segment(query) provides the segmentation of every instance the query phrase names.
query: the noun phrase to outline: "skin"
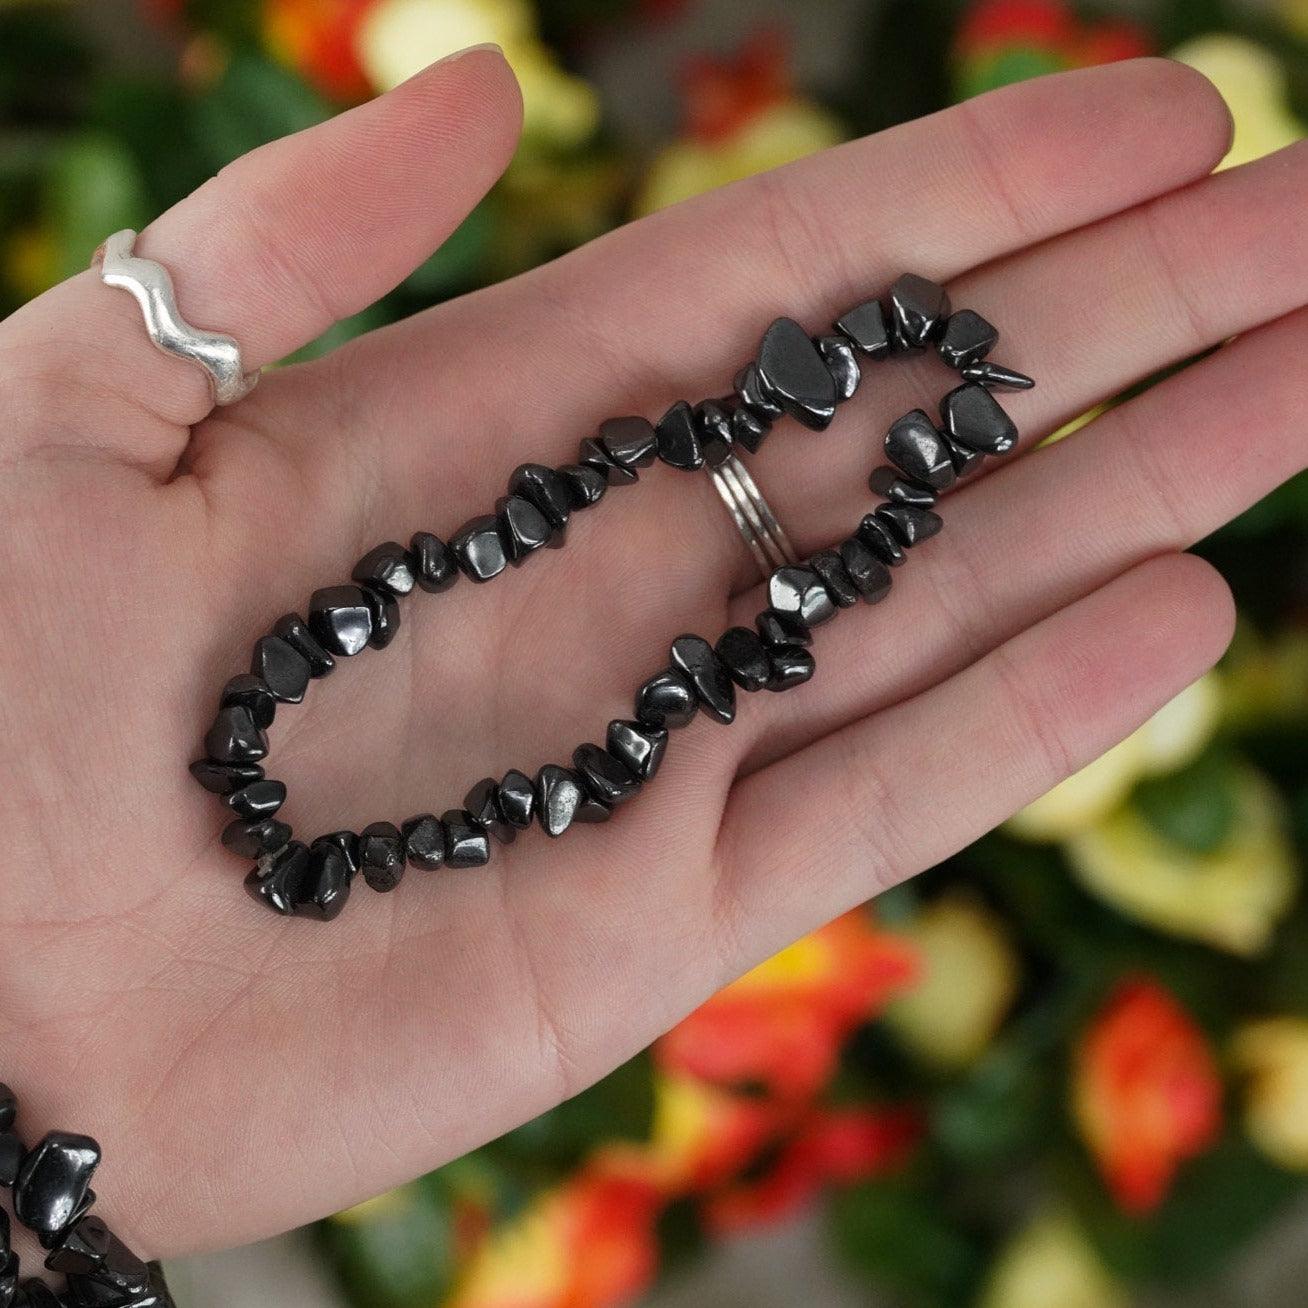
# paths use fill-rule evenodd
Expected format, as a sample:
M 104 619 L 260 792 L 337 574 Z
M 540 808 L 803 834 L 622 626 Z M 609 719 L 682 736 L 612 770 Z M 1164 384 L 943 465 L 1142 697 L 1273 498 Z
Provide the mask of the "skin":
M 170 1256 L 252 1240 L 344 1207 L 457 1156 L 577 1091 L 637 1051 L 723 985 L 806 931 L 959 849 L 1128 733 L 1220 656 L 1232 632 L 1233 604 L 1222 578 L 1183 550 L 1304 466 L 1307 441 L 1308 144 L 1210 178 L 1229 141 L 1229 114 L 1211 84 L 1179 63 L 1144 59 L 1027 82 L 725 188 L 621 228 L 554 263 L 362 338 L 319 361 L 271 373 L 247 401 L 211 414 L 203 375 L 150 347 L 134 301 L 84 271 L 0 324 L 0 529 L 5 537 L 1 790 L 8 855 L 0 872 L 0 1045 L 28 1139 L 61 1124 L 101 1139 L 100 1211 L 142 1255 Z M 1037 377 L 1036 390 L 1003 397 L 1030 446 L 1057 426 L 1153 370 L 1237 334 L 1229 346 L 1053 447 L 1009 457 L 945 500 L 946 532 L 921 548 L 884 605 L 855 607 L 816 634 L 817 676 L 789 693 L 745 696 L 731 729 L 702 718 L 675 735 L 658 781 L 610 822 L 553 842 L 534 829 L 479 870 L 409 874 L 395 894 L 357 893 L 334 924 L 279 918 L 253 905 L 239 885 L 248 865 L 220 848 L 221 810 L 186 774 L 227 677 L 246 668 L 252 641 L 377 542 L 427 528 L 444 535 L 491 506 L 518 461 L 567 462 L 601 418 L 721 393 L 778 312 L 818 329 L 907 269 L 938 278 L 1005 333 L 994 357 Z M 560 760 L 620 715 L 681 630 L 715 636 L 766 604 L 752 562 L 707 478 L 656 466 L 573 522 L 568 545 L 490 583 L 410 599 L 393 646 L 342 666 L 274 724 L 269 771 L 291 787 L 285 814 L 300 836 L 453 806 L 479 777 Z M 171 266 L 184 314 L 237 336 L 250 367 L 272 362 L 393 286 L 449 233 L 500 173 L 516 142 L 521 101 L 502 56 L 480 49 L 433 67 L 381 99 L 239 160 L 144 231 L 137 252 Z M 930 358 L 883 366 L 822 436 L 782 422 L 751 466 L 801 553 L 839 541 L 871 504 L 865 480 L 892 419 L 943 394 L 950 377 Z

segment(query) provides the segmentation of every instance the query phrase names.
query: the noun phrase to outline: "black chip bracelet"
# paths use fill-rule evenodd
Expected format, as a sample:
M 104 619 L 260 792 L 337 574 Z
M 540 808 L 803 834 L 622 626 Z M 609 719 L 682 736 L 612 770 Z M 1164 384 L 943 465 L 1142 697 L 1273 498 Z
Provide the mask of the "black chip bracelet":
M 738 372 L 729 398 L 673 404 L 656 424 L 636 415 L 609 419 L 580 443 L 576 462 L 556 468 L 526 462 L 514 470 L 493 514 L 474 516 L 447 541 L 420 530 L 406 548 L 391 540 L 367 551 L 346 583 L 314 591 L 305 618 L 288 612 L 255 644 L 251 668 L 227 681 L 192 775 L 235 815 L 222 832 L 224 846 L 255 863 L 244 884 L 251 897 L 281 914 L 331 920 L 341 913 L 357 874 L 375 891 L 395 890 L 408 866 L 424 869 L 476 867 L 488 863 L 492 842 L 509 843 L 535 820 L 552 837 L 579 823 L 602 822 L 656 775 L 672 728 L 685 726 L 700 712 L 724 724 L 736 716 L 736 689 L 781 691 L 808 681 L 814 670 L 810 630 L 856 602 L 880 603 L 909 550 L 941 530 L 937 496 L 991 455 L 1005 454 L 1017 444 L 1017 428 L 990 391 L 1031 388 L 1033 379 L 985 359 L 998 341 L 998 330 L 971 309 L 953 312 L 944 288 L 915 274 L 903 274 L 883 302 L 871 298 L 839 318 L 831 334 L 811 338 L 795 320 L 781 316 L 766 329 L 756 359 Z M 713 644 L 694 633 L 673 640 L 667 664 L 636 692 L 633 718 L 610 721 L 603 744 L 585 742 L 573 752 L 571 766 L 547 763 L 532 777 L 517 770 L 476 782 L 459 808 L 320 835 L 306 845 L 277 816 L 287 788 L 264 774 L 269 728 L 279 704 L 302 702 L 310 682 L 333 672 L 337 659 L 388 646 L 400 627 L 399 600 L 416 589 L 441 593 L 461 576 L 484 583 L 543 547 L 562 547 L 571 515 L 598 502 L 609 488 L 633 484 L 656 459 L 687 472 L 718 465 L 736 450 L 756 452 L 778 418 L 788 415 L 814 431 L 828 427 L 839 404 L 853 396 L 868 362 L 923 354 L 933 343 L 940 358 L 965 379 L 939 403 L 940 424 L 918 408 L 894 421 L 884 441 L 889 466 L 874 469 L 868 485 L 882 500 L 840 545 L 771 572 L 767 607 L 749 627 L 733 626 Z
M 10 1189 L 15 1218 L 35 1234 L 46 1251 L 45 1267 L 66 1277 L 67 1289 L 61 1296 L 39 1279 L 19 1280 L 19 1259 L 12 1247 L 9 1214 L 0 1208 L 0 1308 L 175 1308 L 159 1264 L 139 1259 L 90 1210 L 97 1197 L 88 1185 L 102 1155 L 98 1143 L 88 1136 L 59 1131 L 48 1132 L 34 1148 L 26 1149 L 14 1128 L 18 1109 L 17 1097 L 8 1086 L 0 1083 L 0 1187 Z

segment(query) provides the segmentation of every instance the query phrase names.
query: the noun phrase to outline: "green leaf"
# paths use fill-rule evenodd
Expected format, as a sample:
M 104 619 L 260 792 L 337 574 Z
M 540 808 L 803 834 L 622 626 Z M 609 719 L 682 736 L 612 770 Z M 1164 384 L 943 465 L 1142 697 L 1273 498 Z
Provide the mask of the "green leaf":
M 72 135 L 56 145 L 45 180 L 43 207 L 48 227 L 55 240 L 58 280 L 85 270 L 96 248 L 107 235 L 126 227 L 140 228 L 148 218 L 149 209 L 135 164 L 126 149 L 113 138 L 95 131 Z
M 490 245 L 495 226 L 491 200 L 483 199 L 466 217 L 433 254 L 404 280 L 404 288 L 429 301 L 444 298 L 472 281 Z
M 257 52 L 242 50 L 234 54 L 220 82 L 193 103 L 194 137 L 204 146 L 211 172 L 266 142 L 322 122 L 332 114 L 327 102 L 296 76 Z
M 1238 808 L 1232 791 L 1227 750 L 1221 746 L 1206 751 L 1190 765 L 1170 774 L 1145 779 L 1136 786 L 1132 796 L 1134 804 L 1149 824 L 1169 842 L 1200 854 L 1210 853 L 1218 848 L 1229 835 Z
M 452 1225 L 450 1213 L 434 1188 L 414 1185 L 396 1192 L 393 1207 L 389 1196 L 383 1198 L 373 1212 L 363 1212 L 357 1219 L 328 1221 L 318 1224 L 317 1233 L 330 1263 L 334 1266 L 350 1303 L 361 1308 L 428 1308 L 444 1299 L 452 1276 Z
M 942 1206 L 928 1196 L 891 1182 L 870 1182 L 836 1192 L 830 1199 L 833 1232 L 837 1247 L 850 1267 L 877 1285 L 893 1291 L 916 1308 L 953 1308 L 971 1301 L 984 1264 L 982 1242 L 945 1218 Z

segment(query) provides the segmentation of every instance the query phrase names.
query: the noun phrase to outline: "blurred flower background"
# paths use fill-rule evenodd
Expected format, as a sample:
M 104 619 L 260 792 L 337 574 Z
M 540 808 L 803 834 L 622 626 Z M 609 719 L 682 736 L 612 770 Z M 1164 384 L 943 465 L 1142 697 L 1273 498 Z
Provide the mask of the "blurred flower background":
M 1111 752 L 951 861 L 800 941 L 714 998 L 643 1054 L 570 1102 L 439 1171 L 324 1222 L 310 1234 L 346 1301 L 364 1308 L 607 1308 L 673 1289 L 718 1246 L 806 1219 L 860 1301 L 929 1308 L 1116 1308 L 1135 1303 L 1219 1303 L 1230 1269 L 1289 1219 L 1308 1234 L 1308 767 L 1308 480 L 1299 477 L 1200 546 L 1236 588 L 1241 629 L 1224 663 Z M 448 242 L 394 292 L 305 353 L 544 260 L 622 222 L 711 187 L 1019 78 L 1146 53 L 1168 53 L 1205 71 L 1228 97 L 1238 129 L 1225 167 L 1270 152 L 1308 132 L 1308 0 L 1075 5 L 1059 0 L 231 0 L 85 0 L 81 3 L 0 2 L 0 314 L 82 267 L 104 233 L 144 223 L 237 154 L 383 90 L 452 49 L 487 39 L 502 44 L 524 88 L 526 132 L 509 172 Z

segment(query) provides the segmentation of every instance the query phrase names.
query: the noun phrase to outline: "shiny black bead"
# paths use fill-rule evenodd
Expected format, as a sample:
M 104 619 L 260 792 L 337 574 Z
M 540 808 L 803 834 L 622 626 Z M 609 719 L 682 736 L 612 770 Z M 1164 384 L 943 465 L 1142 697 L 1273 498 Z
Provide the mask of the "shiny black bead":
M 320 844 L 330 844 L 340 850 L 348 866 L 351 878 L 358 872 L 360 865 L 359 835 L 351 830 L 338 830 L 319 836 L 313 840 L 311 848 Z
M 889 294 L 892 338 L 899 349 L 920 349 L 943 332 L 950 310 L 949 296 L 939 284 L 912 273 L 907 273 L 900 276 L 893 285 Z
M 792 645 L 804 647 L 811 646 L 812 636 L 807 626 L 796 614 L 782 612 L 769 608 L 762 611 L 756 618 L 756 627 L 765 645 Z
M 461 809 L 450 809 L 442 814 L 441 821 L 446 831 L 446 866 L 450 868 L 468 868 L 486 865 L 489 860 L 489 845 L 487 833 L 473 821 L 470 814 Z
M 962 479 L 975 471 L 984 462 L 986 455 L 981 451 L 968 449 L 951 440 L 947 440 L 951 459 L 958 479 Z
M 607 821 L 612 813 L 612 806 L 600 799 L 588 790 L 583 783 L 582 788 L 582 796 L 573 817 L 573 823 L 595 823 Z
M 360 870 L 366 883 L 374 890 L 383 893 L 394 890 L 403 878 L 405 867 L 404 846 L 400 831 L 392 822 L 380 821 L 365 826 L 359 834 Z
M 554 764 L 546 764 L 540 768 L 535 778 L 536 812 L 540 825 L 547 835 L 554 837 L 561 835 L 572 822 L 583 796 L 580 779 L 570 770 Z
M 557 471 L 566 488 L 573 509 L 589 507 L 602 499 L 607 487 L 607 478 L 602 474 L 593 468 L 579 464 L 561 466 Z
M 276 636 L 266 636 L 256 642 L 252 658 L 251 674 L 262 679 L 276 700 L 281 702 L 298 703 L 303 700 L 310 678 L 309 662 L 287 642 Z
M 843 561 L 838 551 L 832 548 L 817 552 L 809 558 L 808 564 L 819 576 L 837 606 L 843 608 L 853 607 L 859 600 L 858 589 L 844 567 Z
M 15 1217 L 37 1235 L 58 1233 L 73 1221 L 86 1194 L 90 1179 L 100 1161 L 100 1147 L 94 1139 L 84 1135 L 55 1131 L 49 1133 L 24 1156 L 13 1190 L 12 1199 Z
M 7 1084 L 0 1082 L 0 1131 L 9 1131 L 16 1119 L 18 1108 L 17 1096 Z
M 516 495 L 499 498 L 496 502 L 496 511 L 502 523 L 502 535 L 506 543 L 509 561 L 516 567 L 521 565 L 528 555 L 548 544 L 554 532 L 544 515 L 530 500 Z
M 632 774 L 643 781 L 651 779 L 657 772 L 665 752 L 669 736 L 667 729 L 650 727 L 628 720 L 613 720 L 607 725 L 606 746 L 608 752 L 623 763 Z
M 234 705 L 241 705 L 248 709 L 257 727 L 266 730 L 274 720 L 277 701 L 262 678 L 251 673 L 243 673 L 230 678 L 220 693 L 220 707 L 225 708 Z
M 455 583 L 459 574 L 457 562 L 453 552 L 445 542 L 431 532 L 419 531 L 412 536 L 409 544 L 410 564 L 418 587 L 429 593 L 443 592 Z
M 642 782 L 619 759 L 597 744 L 585 742 L 573 751 L 573 764 L 585 790 L 606 805 L 612 808 L 638 792 Z
M 17 1255 L 11 1251 L 0 1267 L 0 1308 L 11 1308 L 16 1301 L 18 1289 L 19 1265 L 19 1260 Z
M 997 343 L 999 334 L 996 328 L 980 315 L 969 309 L 963 309 L 951 314 L 946 322 L 937 346 L 940 358 L 949 366 L 956 369 L 962 369 L 981 360 Z
M 293 899 L 296 914 L 329 921 L 339 916 L 349 898 L 354 871 L 346 854 L 338 845 L 326 840 L 315 840 L 309 849 L 305 868 L 296 878 Z
M 64 1302 L 42 1281 L 36 1278 L 31 1278 L 20 1281 L 17 1294 L 13 1300 L 13 1308 L 64 1308 Z M 160 1308 L 171 1308 L 171 1305 L 160 1304 Z
M 597 438 L 585 438 L 579 443 L 578 456 L 578 465 L 590 467 L 602 475 L 609 486 L 632 484 L 638 481 L 638 474 L 635 467 L 618 463 Z
M 250 896 L 282 915 L 294 915 L 302 879 L 308 870 L 310 850 L 301 841 L 290 841 L 277 850 L 261 857 L 256 865 L 246 876 L 243 885 Z
M 284 802 L 287 794 L 286 785 L 278 780 L 260 779 L 226 796 L 226 802 L 231 809 L 240 816 L 249 819 L 268 817 L 277 812 Z
M 219 763 L 240 764 L 257 762 L 268 754 L 268 740 L 265 732 L 257 726 L 249 709 L 240 704 L 220 709 L 204 739 L 204 747 L 209 757 Z
M 850 341 L 844 335 L 830 335 L 814 338 L 814 343 L 835 383 L 838 402 L 846 401 L 854 395 L 860 382 L 861 370 Z
M 509 550 L 501 520 L 495 515 L 477 515 L 465 523 L 451 538 L 449 544 L 461 571 L 475 582 L 484 583 L 505 570 L 509 559 Z
M 999 386 L 1011 390 L 1024 390 L 1033 388 L 1035 384 L 1034 379 L 1016 370 L 989 361 L 965 366 L 961 371 L 961 375 L 967 380 L 981 383 L 989 387 Z
M 863 600 L 870 604 L 880 602 L 891 591 L 892 577 L 886 564 L 858 537 L 851 537 L 841 543 L 840 554 L 846 570 Z
M 104 1265 L 113 1238 L 104 1220 L 92 1215 L 87 1215 L 60 1233 L 59 1241 L 43 1262 L 49 1270 L 65 1274 L 87 1275 L 96 1271 Z
M 730 409 L 717 401 L 706 399 L 695 406 L 694 417 L 699 433 L 705 463 L 711 467 L 718 467 L 732 453 L 733 439 Z
M 68 1225 L 74 1224 L 87 1214 L 96 1202 L 96 1192 L 88 1188 L 69 1220 Z M 63 1234 L 63 1227 L 59 1231 L 47 1232 L 41 1232 L 37 1234 L 38 1243 L 45 1249 L 50 1250 L 57 1246 Z
M 731 433 L 733 443 L 752 453 L 757 452 L 771 428 L 771 424 L 742 403 L 731 413 Z
M 677 668 L 667 668 L 651 677 L 638 689 L 635 699 L 634 716 L 643 726 L 676 728 L 686 726 L 694 718 L 698 705 L 695 689 L 689 678 Z
M 938 500 L 937 492 L 927 486 L 901 478 L 895 469 L 884 464 L 874 469 L 869 478 L 869 485 L 874 493 L 894 504 L 906 504 L 928 509 L 934 508 Z
M 571 512 L 571 502 L 564 480 L 552 469 L 542 464 L 524 463 L 513 470 L 508 483 L 509 493 L 530 501 L 543 515 L 553 532 L 549 545 L 559 547 L 564 543 L 565 531 Z
M 769 656 L 772 666 L 772 675 L 767 688 L 772 691 L 781 691 L 806 682 L 812 677 L 815 667 L 814 657 L 809 650 L 792 646 L 778 646 L 770 649 Z
M 967 382 L 946 394 L 941 401 L 940 408 L 943 426 L 952 440 L 963 447 L 991 454 L 1002 454 L 1012 450 L 1017 443 L 1018 433 L 1015 425 L 991 393 L 979 383 Z
M 948 489 L 956 477 L 946 439 L 922 409 L 914 409 L 892 423 L 885 440 L 885 453 L 892 463 L 909 479 L 938 490 Z
M 273 634 L 284 640 L 308 662 L 311 678 L 321 678 L 333 670 L 335 662 L 331 655 L 312 634 L 306 622 L 297 614 L 293 612 L 282 616 L 273 627 Z
M 515 826 L 506 821 L 500 811 L 497 800 L 498 784 L 494 777 L 487 777 L 474 784 L 465 797 L 464 808 L 470 816 L 473 823 L 502 843 L 508 844 L 515 840 L 517 832 Z
M 0 1131 L 0 1187 L 9 1187 L 13 1185 L 25 1150 L 20 1137 L 11 1130 Z
M 943 526 L 942 518 L 930 511 L 907 505 L 884 504 L 878 507 L 874 512 L 890 529 L 903 546 L 911 547 L 939 533 Z
M 757 417 L 769 425 L 783 414 L 783 409 L 764 388 L 759 373 L 757 363 L 750 362 L 736 374 L 733 385 L 744 406 L 748 407 Z
M 5 1210 L 0 1209 L 0 1265 L 7 1261 L 12 1250 L 11 1245 L 11 1227 L 9 1215 Z
M 419 814 L 405 821 L 400 827 L 407 862 L 412 866 L 427 870 L 435 870 L 443 865 L 446 846 L 446 832 L 439 819 L 432 814 Z
M 219 763 L 207 758 L 192 761 L 188 769 L 204 789 L 216 794 L 226 795 L 264 777 L 264 769 L 256 764 L 237 764 Z
M 756 691 L 763 688 L 769 679 L 770 667 L 767 650 L 761 637 L 752 629 L 741 626 L 733 626 L 725 631 L 719 638 L 714 648 L 734 682 L 746 691 Z
M 386 648 L 397 634 L 400 624 L 400 611 L 398 602 L 392 594 L 363 585 L 362 590 L 368 604 L 371 622 L 371 632 L 368 639 L 368 645 L 379 650 Z
M 273 818 L 258 818 L 250 820 L 240 818 L 228 824 L 221 833 L 222 844 L 238 856 L 254 859 L 279 849 L 287 843 L 291 835 L 291 828 L 285 823 Z
M 769 604 L 773 610 L 796 618 L 809 628 L 829 620 L 835 616 L 836 605 L 819 576 L 812 568 L 801 565 L 787 565 L 774 570 L 768 581 Z
M 519 770 L 510 769 L 498 785 L 496 798 L 501 816 L 515 828 L 524 829 L 530 826 L 535 810 L 535 790 L 532 780 Z
M 352 580 L 367 588 L 371 588 L 396 597 L 406 596 L 414 589 L 416 578 L 405 549 L 398 542 L 388 541 L 374 547 L 361 558 L 351 573 Z
M 638 416 L 627 416 L 607 419 L 600 424 L 598 431 L 599 442 L 611 460 L 622 467 L 630 469 L 650 466 L 656 459 L 658 452 L 658 444 L 654 426 L 645 418 Z
M 864 516 L 855 535 L 883 562 L 893 567 L 902 566 L 906 559 L 904 548 L 886 523 L 873 512 Z
M 372 630 L 371 610 L 364 590 L 354 584 L 317 589 L 310 598 L 308 623 L 312 634 L 330 654 L 344 656 L 353 656 L 362 651 L 368 643 Z
M 692 472 L 704 466 L 704 460 L 700 435 L 691 406 L 683 400 L 673 404 L 660 419 L 656 427 L 657 449 L 659 459 L 670 466 Z
M 74 1303 L 81 1305 L 119 1305 L 123 1308 L 136 1308 L 140 1305 L 169 1304 L 169 1300 L 160 1300 L 151 1293 L 151 1274 L 149 1266 L 106 1229 L 102 1238 L 96 1230 L 84 1240 L 81 1261 L 85 1264 L 95 1262 L 93 1269 L 80 1273 L 69 1269 L 69 1290 Z M 80 1228 L 99 1220 L 86 1216 L 76 1225 Z M 57 1271 L 48 1257 L 45 1265 Z
M 761 389 L 787 413 L 812 430 L 824 430 L 834 417 L 837 400 L 835 381 L 809 336 L 797 322 L 787 317 L 775 319 L 765 333 L 758 354 L 757 366 Z
M 880 301 L 873 299 L 858 305 L 835 323 L 836 329 L 851 340 L 862 352 L 875 359 L 884 358 L 890 353 L 891 345 L 889 330 L 884 309 Z
M 726 725 L 734 720 L 736 710 L 734 685 L 724 662 L 704 638 L 693 634 L 683 634 L 674 639 L 670 647 L 670 661 L 672 666 L 681 670 L 692 682 L 701 710 L 708 716 Z

